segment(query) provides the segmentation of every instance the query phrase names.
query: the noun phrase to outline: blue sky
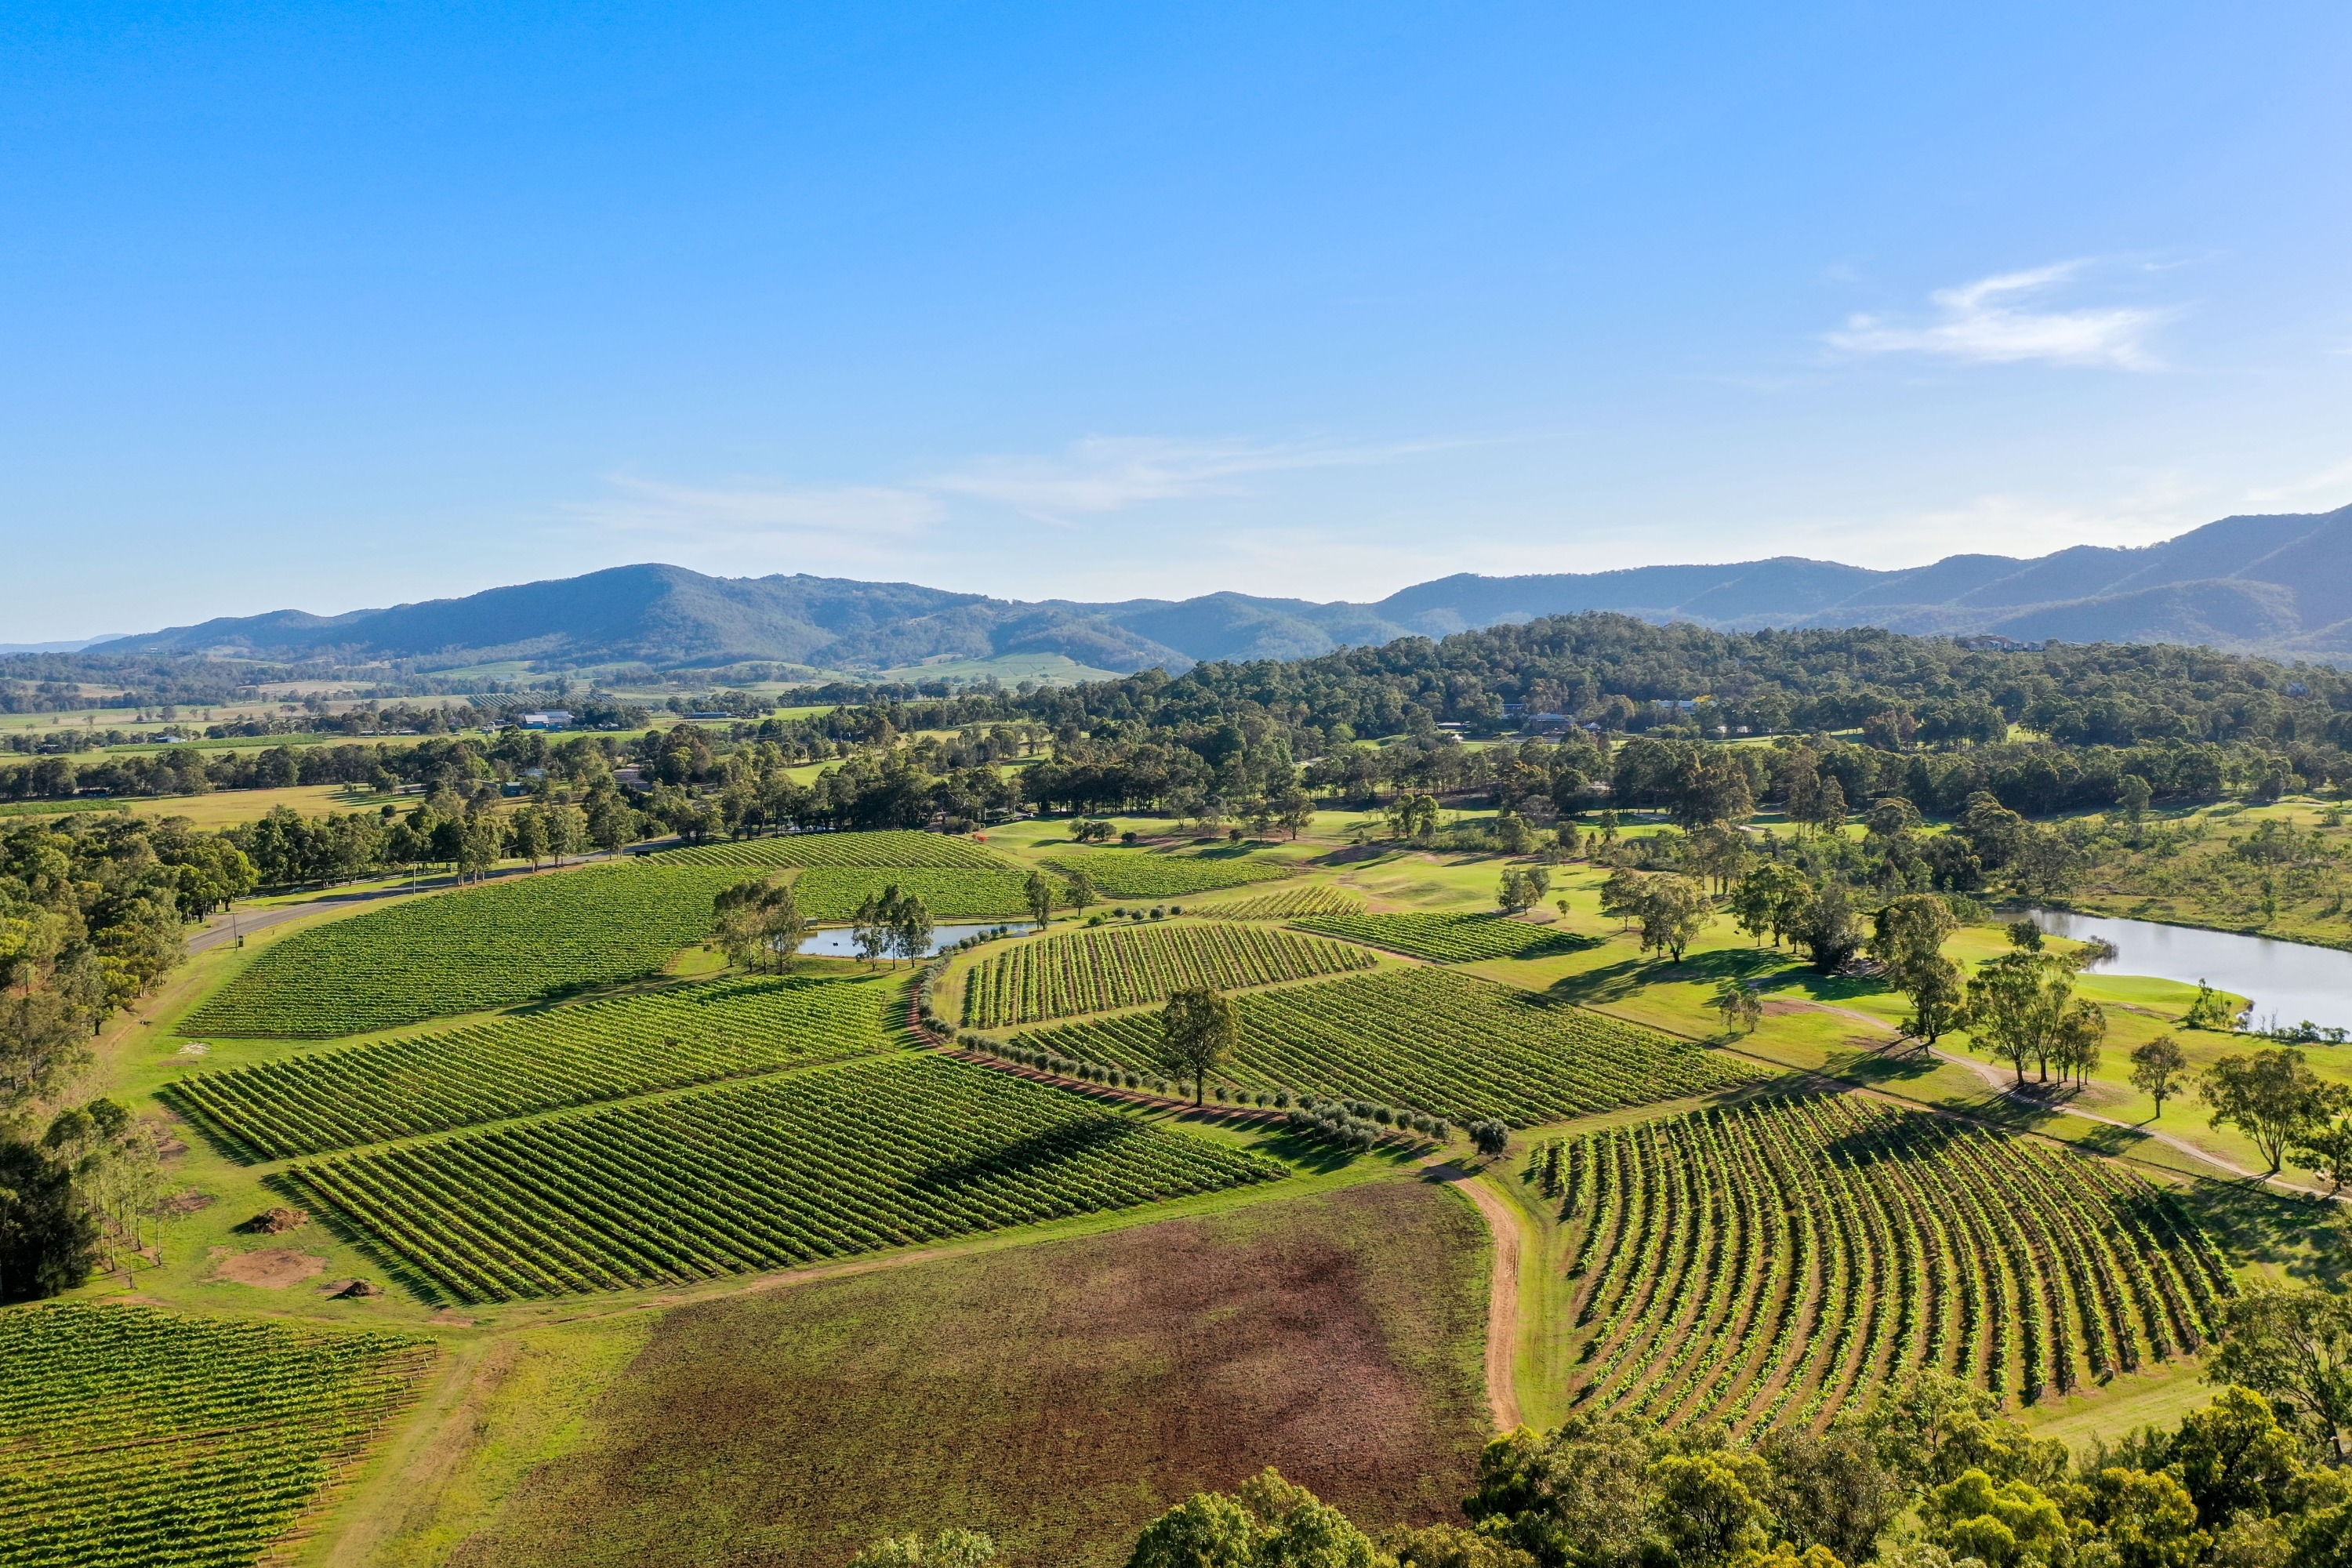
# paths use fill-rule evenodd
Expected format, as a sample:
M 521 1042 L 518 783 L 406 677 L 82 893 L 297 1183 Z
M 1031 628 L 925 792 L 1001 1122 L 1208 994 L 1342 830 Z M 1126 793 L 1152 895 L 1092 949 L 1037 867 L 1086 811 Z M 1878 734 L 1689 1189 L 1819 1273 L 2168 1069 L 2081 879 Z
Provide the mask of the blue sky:
M 0 28 L 0 641 L 65 637 L 292 605 L 330 613 L 650 558 L 730 574 L 803 570 L 1037 597 L 1247 592 L 1361 599 L 1453 570 L 1530 573 L 1792 552 L 1898 566 L 1957 552 L 2147 542 L 2233 511 L 2326 510 L 2352 501 L 2352 13 L 2331 5 L 1339 5 L 10 7 Z

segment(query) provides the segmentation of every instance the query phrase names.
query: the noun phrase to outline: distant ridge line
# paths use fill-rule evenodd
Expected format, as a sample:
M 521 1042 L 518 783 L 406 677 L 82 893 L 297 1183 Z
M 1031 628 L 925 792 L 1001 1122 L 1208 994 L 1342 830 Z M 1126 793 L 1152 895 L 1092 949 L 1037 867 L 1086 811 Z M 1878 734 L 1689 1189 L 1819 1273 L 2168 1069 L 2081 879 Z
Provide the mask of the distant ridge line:
M 1121 672 L 1214 660 L 1287 659 L 1559 614 L 1601 610 L 1729 630 L 1867 626 L 1921 635 L 1995 635 L 2023 642 L 2179 642 L 2273 657 L 2352 660 L 2352 505 L 2330 512 L 2227 517 L 2166 542 L 2136 548 L 2076 546 L 2034 559 L 1959 553 L 1917 568 L 1879 570 L 1797 557 L 1497 577 L 1464 573 L 1409 586 L 1374 603 L 1319 602 L 1222 592 L 1184 600 L 1016 601 L 922 586 L 795 574 L 726 579 L 656 563 L 625 566 L 445 599 L 322 616 L 290 609 L 104 640 L 106 653 L 227 653 L 244 657 L 399 658 L 456 665 L 519 658 L 544 668 L 631 661 L 673 669 L 759 661 L 854 670 L 894 668 L 940 658 L 983 660 L 1015 654 L 1057 654 L 1088 668 Z M 67 644 L 14 651 L 70 651 Z

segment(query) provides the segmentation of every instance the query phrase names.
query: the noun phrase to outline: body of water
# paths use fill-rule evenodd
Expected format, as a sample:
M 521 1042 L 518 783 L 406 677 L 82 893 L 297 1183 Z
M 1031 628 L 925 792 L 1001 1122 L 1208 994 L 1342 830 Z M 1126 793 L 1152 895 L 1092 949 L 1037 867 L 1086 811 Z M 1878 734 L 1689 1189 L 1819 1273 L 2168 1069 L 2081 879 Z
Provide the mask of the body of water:
M 798 950 L 802 954 L 852 957 L 859 955 L 851 927 L 820 929 L 808 936 Z M 992 932 L 1023 929 L 1013 922 L 992 922 L 986 924 L 941 924 L 934 928 L 932 943 L 926 955 L 970 936 Z
M 2074 939 L 2104 938 L 2118 948 L 2118 959 L 2097 967 L 2115 973 L 2149 975 L 2193 984 L 2200 982 L 2252 1000 L 2252 1021 L 2258 1027 L 2291 1026 L 2306 1020 L 2324 1027 L 2352 1027 L 2352 952 L 2254 936 L 2125 919 L 2036 909 L 2028 912 L 2047 932 Z

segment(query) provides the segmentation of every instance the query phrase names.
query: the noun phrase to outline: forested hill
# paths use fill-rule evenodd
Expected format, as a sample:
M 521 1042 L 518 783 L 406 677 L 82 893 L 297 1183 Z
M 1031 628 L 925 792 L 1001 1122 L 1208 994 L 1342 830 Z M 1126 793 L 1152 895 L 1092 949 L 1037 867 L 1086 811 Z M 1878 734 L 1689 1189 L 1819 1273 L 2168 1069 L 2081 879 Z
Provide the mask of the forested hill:
M 1694 738 L 1884 727 L 1896 744 L 1965 745 L 2005 740 L 2012 724 L 2067 746 L 2250 742 L 2341 746 L 2352 739 L 2352 676 L 2328 666 L 2294 665 L 2173 645 L 2064 645 L 2032 650 L 1997 650 L 1868 628 L 1726 633 L 1687 624 L 1661 625 L 1595 612 L 1339 652 L 1307 660 L 1205 663 L 1174 679 L 1158 671 L 999 700 L 993 704 L 1070 731 L 1196 730 L 1250 720 L 1291 731 L 1310 753 L 1327 741 L 1435 733 L 1457 724 L 1467 736 L 1514 731 L 1542 717 L 1618 733 L 1683 730 Z
M 2324 514 L 2231 517 L 2145 549 L 2076 547 L 2033 560 L 1964 554 L 1909 571 L 1881 571 L 1790 557 L 1720 565 L 1663 565 L 1605 573 L 1494 577 L 1462 574 L 1409 587 L 1374 604 L 1322 603 L 1221 593 L 1181 601 L 1023 602 L 904 584 L 796 575 L 724 580 L 663 564 L 634 565 L 449 599 L 323 617 L 295 611 L 214 621 L 102 643 L 103 654 L 220 653 L 282 659 L 404 659 L 453 665 L 517 658 L 553 669 L 624 660 L 675 668 L 764 659 L 840 669 L 887 668 L 927 659 L 1049 652 L 1101 670 L 1184 669 L 1200 661 L 1286 659 L 1592 609 L 1727 629 L 1870 626 L 1928 635 L 1993 634 L 2021 641 L 2171 642 L 2293 658 L 2352 659 L 2352 506 Z

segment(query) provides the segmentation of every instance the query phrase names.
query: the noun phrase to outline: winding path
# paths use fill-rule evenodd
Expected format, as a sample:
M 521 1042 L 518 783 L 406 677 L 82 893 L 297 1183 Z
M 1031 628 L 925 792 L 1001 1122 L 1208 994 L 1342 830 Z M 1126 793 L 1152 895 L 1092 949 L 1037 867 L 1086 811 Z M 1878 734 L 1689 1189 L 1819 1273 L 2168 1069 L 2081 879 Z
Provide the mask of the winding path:
M 1522 1232 L 1518 1218 L 1507 1202 L 1475 1178 L 1475 1173 L 1448 1162 L 1431 1164 L 1433 1174 L 1460 1189 L 1484 1217 L 1495 1243 L 1491 1279 L 1485 1365 L 1489 1410 L 1498 1432 L 1507 1433 L 1523 1425 L 1523 1418 L 1516 1386 L 1516 1350 L 1518 1333 Z

